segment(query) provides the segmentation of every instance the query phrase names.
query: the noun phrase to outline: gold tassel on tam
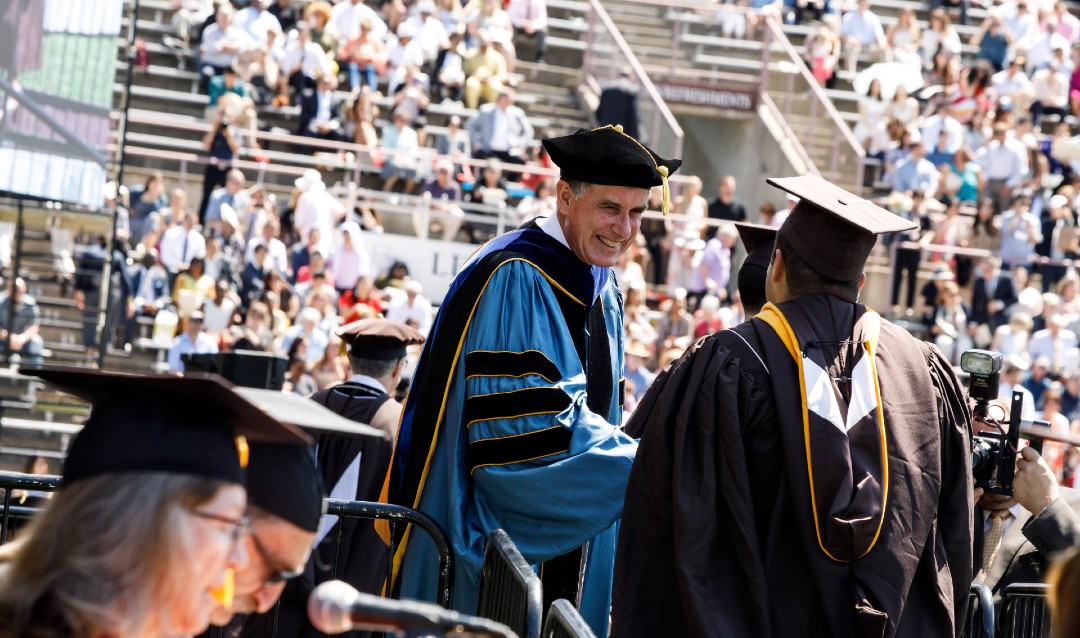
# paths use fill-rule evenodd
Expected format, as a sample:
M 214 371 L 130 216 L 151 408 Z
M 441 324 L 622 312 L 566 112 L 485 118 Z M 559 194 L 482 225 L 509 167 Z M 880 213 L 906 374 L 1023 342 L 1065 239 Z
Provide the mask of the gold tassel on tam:
M 657 172 L 661 175 L 662 181 L 662 212 L 665 216 L 669 213 L 671 206 L 670 186 L 668 178 L 669 174 L 669 171 L 667 167 L 663 165 L 657 165 Z
M 235 442 L 237 449 L 240 467 L 246 469 L 248 465 L 250 451 L 248 443 L 246 439 L 243 435 L 237 435 L 235 438 Z

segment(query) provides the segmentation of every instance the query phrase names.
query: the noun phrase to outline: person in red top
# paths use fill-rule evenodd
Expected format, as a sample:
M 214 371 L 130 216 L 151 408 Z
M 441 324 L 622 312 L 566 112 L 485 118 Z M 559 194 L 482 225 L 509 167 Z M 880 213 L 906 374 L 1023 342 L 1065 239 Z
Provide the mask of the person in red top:
M 340 296 L 339 306 L 345 318 L 346 324 L 368 317 L 377 317 L 382 315 L 383 311 L 382 298 L 369 276 L 364 275 L 359 278 L 354 289 L 346 292 Z

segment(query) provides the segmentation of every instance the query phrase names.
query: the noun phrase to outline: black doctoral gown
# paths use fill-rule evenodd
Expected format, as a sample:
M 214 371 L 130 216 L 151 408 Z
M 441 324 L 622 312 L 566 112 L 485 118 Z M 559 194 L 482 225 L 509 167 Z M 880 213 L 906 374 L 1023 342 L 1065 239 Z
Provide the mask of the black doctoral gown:
M 307 621 L 306 607 L 309 594 L 315 586 L 329 580 L 343 580 L 362 592 L 380 594 L 388 563 L 388 549 L 375 531 L 372 519 L 345 518 L 337 520 L 314 550 L 305 575 L 289 583 L 283 592 L 277 615 L 277 638 L 306 638 L 321 636 Z M 392 440 L 329 434 L 322 434 L 318 437 L 317 460 L 324 482 L 333 497 L 336 491 L 347 500 L 377 501 L 392 454 Z M 344 417 L 360 423 L 373 424 L 381 408 L 392 400 L 386 392 L 363 384 L 350 381 L 312 395 L 311 399 Z M 245 623 L 243 636 L 271 636 L 275 612 L 271 611 L 263 617 L 250 619 Z M 357 478 L 355 493 L 350 485 L 336 488 L 350 469 Z M 358 636 L 356 631 L 345 636 Z
M 916 340 L 891 324 L 882 321 L 876 359 L 886 434 L 889 477 L 885 512 L 876 544 L 868 554 L 848 563 L 831 560 L 818 545 L 807 487 L 807 463 L 792 463 L 791 446 L 802 442 L 803 424 L 781 425 L 776 416 L 781 402 L 800 402 L 798 367 L 787 353 L 775 357 L 780 341 L 774 329 L 758 318 L 702 339 L 653 383 L 629 423 L 626 432 L 642 439 L 628 485 L 615 569 L 612 635 L 618 638 L 637 636 L 697 636 L 746 638 L 898 636 L 922 638 L 952 636 L 963 619 L 971 573 L 970 413 L 965 395 L 949 365 L 933 346 Z M 835 326 L 852 326 L 864 307 L 836 303 Z M 869 630 L 856 606 L 858 600 L 868 602 L 879 626 Z M 833 326 L 818 322 L 823 334 L 833 335 Z

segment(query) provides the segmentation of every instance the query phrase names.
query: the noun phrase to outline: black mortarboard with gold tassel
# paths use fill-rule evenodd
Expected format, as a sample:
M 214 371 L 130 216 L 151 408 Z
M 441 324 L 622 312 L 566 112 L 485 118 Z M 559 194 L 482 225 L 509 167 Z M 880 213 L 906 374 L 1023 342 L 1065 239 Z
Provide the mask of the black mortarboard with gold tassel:
M 580 130 L 574 134 L 541 140 L 553 163 L 560 168 L 562 179 L 594 184 L 646 188 L 663 186 L 663 211 L 666 215 L 670 208 L 670 191 L 668 179 L 683 163 L 678 159 L 664 159 L 624 131 L 620 125 L 610 125 L 589 130 Z

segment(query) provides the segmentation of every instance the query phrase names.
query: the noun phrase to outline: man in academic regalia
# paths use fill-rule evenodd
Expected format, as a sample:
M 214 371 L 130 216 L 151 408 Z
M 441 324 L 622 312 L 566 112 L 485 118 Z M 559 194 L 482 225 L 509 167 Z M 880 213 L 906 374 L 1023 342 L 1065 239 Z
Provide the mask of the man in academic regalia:
M 542 141 L 562 175 L 556 186 L 557 214 L 490 241 L 469 260 L 451 285 L 421 357 L 404 412 L 385 491 L 386 501 L 418 509 L 434 518 L 448 534 L 456 556 L 454 608 L 475 614 L 485 542 L 492 530 L 503 528 L 530 564 L 541 565 L 545 596 L 580 601 L 581 613 L 597 635 L 606 635 L 615 537 L 627 476 L 638 444 L 621 430 L 622 303 L 611 268 L 635 239 L 652 185 L 667 188 L 667 177 L 681 162 L 661 158 L 617 127 L 609 126 Z M 421 535 L 399 530 L 394 585 L 402 597 L 435 601 L 438 565 L 436 549 Z
M 777 229 L 770 226 L 740 222 L 736 222 L 735 225 L 747 253 L 738 274 L 738 289 L 745 317 L 750 318 L 758 314 L 767 301 L 765 288 L 768 267 L 773 250 Z
M 342 326 L 337 332 L 346 346 L 352 375 L 346 382 L 312 395 L 313 401 L 352 421 L 369 424 L 386 434 L 385 438 L 354 436 L 348 433 L 318 432 L 317 447 L 318 469 L 332 499 L 374 501 L 378 499 L 392 454 L 394 437 L 402 406 L 389 395 L 397 388 L 405 367 L 407 346 L 422 344 L 425 339 L 422 333 L 400 322 L 384 319 L 365 319 Z M 306 599 L 315 585 L 335 578 L 345 581 L 362 592 L 380 594 L 386 574 L 388 549 L 376 533 L 371 520 L 326 516 L 314 537 L 315 547 L 306 575 L 286 588 L 277 620 L 279 638 L 322 635 L 309 625 L 306 612 Z M 337 541 L 339 530 L 341 538 L 340 548 Z
M 627 490 L 616 565 L 613 616 L 613 636 L 837 637 L 866 638 L 953 636 L 963 623 L 972 570 L 972 487 L 970 467 L 970 409 L 947 360 L 931 345 L 915 339 L 857 302 L 866 260 L 880 233 L 902 231 L 911 224 L 816 176 L 768 180 L 801 199 L 778 232 L 765 286 L 769 302 L 754 319 L 700 341 L 653 383 L 628 425 L 627 433 L 642 437 Z

